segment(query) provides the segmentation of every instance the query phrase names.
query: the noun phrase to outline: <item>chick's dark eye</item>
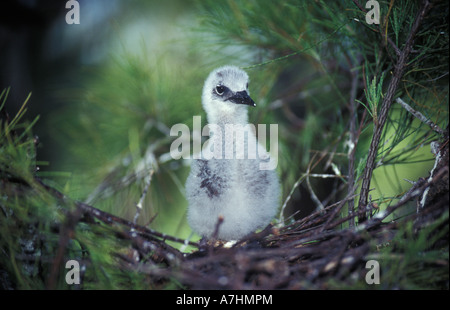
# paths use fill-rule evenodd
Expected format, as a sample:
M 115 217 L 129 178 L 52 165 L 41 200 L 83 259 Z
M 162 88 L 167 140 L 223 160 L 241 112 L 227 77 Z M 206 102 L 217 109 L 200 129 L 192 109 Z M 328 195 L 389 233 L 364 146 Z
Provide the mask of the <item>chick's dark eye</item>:
M 219 86 L 216 86 L 215 91 L 217 94 L 221 96 L 225 91 L 225 87 L 221 85 L 217 85 Z

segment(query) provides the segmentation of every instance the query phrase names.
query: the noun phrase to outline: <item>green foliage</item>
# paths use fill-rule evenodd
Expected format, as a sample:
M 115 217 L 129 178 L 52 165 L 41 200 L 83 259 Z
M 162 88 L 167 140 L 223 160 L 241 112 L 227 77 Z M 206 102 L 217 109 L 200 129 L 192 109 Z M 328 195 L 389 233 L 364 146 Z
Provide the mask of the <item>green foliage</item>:
M 0 162 L 0 169 L 6 174 L 16 174 L 23 175 L 25 179 L 30 179 L 31 167 L 35 162 L 36 155 L 34 151 L 33 139 L 29 139 L 24 144 L 22 141 L 24 137 L 30 138 L 32 125 L 39 119 L 37 117 L 31 124 L 27 123 L 22 123 L 21 120 L 26 112 L 26 105 L 31 94 L 30 94 L 15 117 L 11 120 L 7 122 L 0 120 L 0 139 L 4 142 L 0 144 L 2 155 L 3 155 Z M 0 95 L 1 106 L 0 107 L 0 112 L 4 109 L 8 95 L 9 89 L 4 89 Z M 20 145 L 20 150 L 16 147 Z
M 152 287 L 141 275 L 118 268 L 118 260 L 114 253 L 126 255 L 132 250 L 129 241 L 116 237 L 117 231 L 112 227 L 98 223 L 93 225 L 79 223 L 71 229 L 67 221 L 75 210 L 71 201 L 58 199 L 37 180 L 36 141 L 32 134 L 32 124 L 23 121 L 29 96 L 18 113 L 13 119 L 1 119 L 0 126 L 0 264 L 0 289 L 42 289 L 46 288 L 61 289 L 79 288 L 79 286 L 68 285 L 64 279 L 68 269 L 64 269 L 66 261 L 75 260 L 81 263 L 84 288 L 90 289 L 112 289 L 147 288 Z M 3 108 L 7 99 L 8 90 L 4 90 L 0 96 L 2 103 L 0 113 L 4 112 Z M 49 172 L 48 177 L 54 177 Z M 66 235 L 68 228 L 70 236 Z
M 58 219 L 55 202 L 49 195 L 42 195 L 37 191 L 24 191 L 21 185 L 33 183 L 36 164 L 35 144 L 31 131 L 32 124 L 23 121 L 27 103 L 29 96 L 13 119 L 1 118 L 0 123 L 0 208 L 0 247 L 2 251 L 0 255 L 0 264 L 9 274 L 15 276 L 14 284 L 19 288 L 43 288 L 42 284 L 34 279 L 38 271 L 35 265 L 36 261 L 32 255 L 28 261 L 26 256 L 35 251 L 35 244 L 41 242 L 40 238 L 47 236 L 46 231 L 52 220 Z M 0 112 L 7 116 L 4 109 L 7 99 L 9 90 L 3 90 L 0 96 L 1 103 Z M 47 255 L 52 252 L 53 247 L 49 244 L 41 250 L 42 255 Z M 12 280 L 2 279 L 2 287 L 7 288 Z
M 424 229 L 418 234 L 415 233 L 413 223 L 411 222 L 404 226 L 396 235 L 393 239 L 383 244 L 375 245 L 377 251 L 367 259 L 377 259 L 382 267 L 380 285 L 377 289 L 440 289 L 448 287 L 448 248 L 441 241 L 448 237 L 449 232 L 448 219 L 448 210 L 443 216 Z
M 375 125 L 378 124 L 378 116 L 379 104 L 381 103 L 383 95 L 382 90 L 383 83 L 384 75 L 383 73 L 378 82 L 376 75 L 368 86 L 368 90 L 364 89 L 366 100 L 368 103 L 368 107 L 362 102 L 358 100 L 358 102 L 362 104 L 367 110 L 373 119 Z M 365 78 L 368 79 L 368 77 Z

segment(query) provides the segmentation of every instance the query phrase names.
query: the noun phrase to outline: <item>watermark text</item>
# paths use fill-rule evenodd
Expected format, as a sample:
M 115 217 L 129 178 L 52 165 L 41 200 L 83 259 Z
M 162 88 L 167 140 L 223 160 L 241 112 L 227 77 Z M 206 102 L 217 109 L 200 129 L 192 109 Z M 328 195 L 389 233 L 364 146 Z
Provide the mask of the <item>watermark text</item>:
M 254 139 L 256 128 L 254 124 L 227 124 L 223 125 L 213 124 L 208 124 L 201 129 L 201 116 L 193 116 L 193 131 L 192 136 L 189 127 L 185 124 L 177 124 L 173 125 L 170 131 L 170 136 L 178 136 L 172 143 L 170 149 L 170 154 L 173 159 L 202 159 L 206 160 L 215 159 L 259 159 L 259 170 L 272 170 L 276 169 L 278 161 L 278 124 L 269 124 L 269 137 L 270 155 L 265 150 L 267 138 L 266 132 L 267 128 L 267 124 L 258 124 L 258 140 Z M 209 139 L 202 144 L 201 137 L 209 137 Z
M 80 6 L 77 0 L 70 0 L 68 2 L 67 0 L 65 7 L 70 10 L 66 13 L 65 19 L 67 24 L 71 25 L 72 24 L 80 24 Z

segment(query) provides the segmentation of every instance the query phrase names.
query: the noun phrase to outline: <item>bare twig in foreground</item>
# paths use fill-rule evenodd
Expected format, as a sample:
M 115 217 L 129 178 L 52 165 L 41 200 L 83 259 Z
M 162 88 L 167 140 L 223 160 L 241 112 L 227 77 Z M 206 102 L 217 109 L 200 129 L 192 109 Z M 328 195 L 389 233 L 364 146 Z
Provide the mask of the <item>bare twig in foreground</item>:
M 439 126 L 428 119 L 421 113 L 420 112 L 415 110 L 409 105 L 405 102 L 400 98 L 400 97 L 396 99 L 396 102 L 400 104 L 404 108 L 415 117 L 427 125 L 434 131 L 442 135 L 444 134 L 444 132 Z

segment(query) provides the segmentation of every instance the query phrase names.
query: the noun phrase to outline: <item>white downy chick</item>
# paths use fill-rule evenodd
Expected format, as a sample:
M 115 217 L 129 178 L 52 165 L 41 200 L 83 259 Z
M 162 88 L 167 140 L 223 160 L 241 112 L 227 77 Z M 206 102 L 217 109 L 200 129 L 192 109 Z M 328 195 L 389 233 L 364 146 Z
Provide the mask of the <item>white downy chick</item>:
M 203 148 L 200 159 L 192 160 L 191 171 L 186 183 L 186 196 L 189 204 L 188 211 L 188 222 L 193 230 L 204 238 L 211 238 L 218 226 L 216 237 L 221 240 L 239 240 L 258 229 L 267 226 L 274 217 L 279 205 L 280 187 L 276 170 L 261 170 L 261 163 L 270 160 L 270 156 L 258 142 L 254 132 L 248 129 L 248 106 L 256 106 L 254 102 L 249 96 L 248 85 L 249 78 L 246 72 L 234 66 L 224 66 L 211 72 L 204 85 L 202 99 L 202 103 L 206 113 L 211 132 L 208 146 L 212 146 L 214 157 Z M 242 160 L 235 154 L 246 154 Z M 236 139 L 241 133 L 246 139 Z M 217 226 L 219 218 L 223 219 L 222 223 Z M 257 156 L 249 155 L 253 151 Z M 231 124 L 234 130 L 229 131 Z

